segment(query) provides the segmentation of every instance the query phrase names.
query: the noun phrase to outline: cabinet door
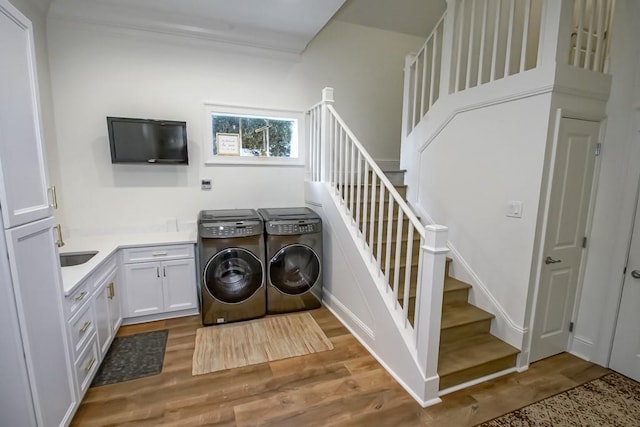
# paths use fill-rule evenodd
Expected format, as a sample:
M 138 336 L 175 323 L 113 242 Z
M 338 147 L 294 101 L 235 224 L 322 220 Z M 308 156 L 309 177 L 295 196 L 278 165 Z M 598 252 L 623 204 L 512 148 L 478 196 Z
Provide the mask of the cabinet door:
M 148 315 L 163 312 L 164 303 L 163 300 L 162 279 L 160 275 L 161 265 L 158 261 L 151 263 L 125 264 L 124 269 L 126 286 L 125 291 L 124 301 L 126 301 L 126 308 L 125 317 L 134 317 Z
M 117 269 L 108 281 L 107 286 L 109 289 L 108 293 L 109 307 L 110 328 L 115 337 L 115 335 L 122 322 L 122 312 L 120 296 L 121 291 L 118 279 Z
M 76 399 L 70 347 L 66 330 L 66 320 L 63 313 L 61 278 L 57 253 L 52 230 L 53 218 L 49 218 L 5 231 L 13 289 L 33 400 L 36 412 L 37 424 L 43 426 L 55 426 L 68 424 L 71 411 L 75 405 Z
M 104 356 L 110 344 L 112 337 L 112 332 L 110 324 L 109 311 L 109 290 L 105 282 L 103 283 L 98 290 L 93 301 L 95 313 L 96 327 L 97 331 L 99 348 L 101 356 Z
M 182 259 L 184 260 L 166 261 L 162 263 L 162 272 L 164 284 L 164 291 L 165 311 L 174 311 L 188 309 L 197 307 L 197 297 L 195 277 L 195 264 L 193 259 Z
M 0 1 L 0 57 L 2 57 L 2 70 L 0 81 L 0 201 L 5 228 L 8 228 L 45 218 L 52 214 L 48 196 L 48 187 L 40 121 L 39 104 L 32 30 L 30 22 L 6 1 Z

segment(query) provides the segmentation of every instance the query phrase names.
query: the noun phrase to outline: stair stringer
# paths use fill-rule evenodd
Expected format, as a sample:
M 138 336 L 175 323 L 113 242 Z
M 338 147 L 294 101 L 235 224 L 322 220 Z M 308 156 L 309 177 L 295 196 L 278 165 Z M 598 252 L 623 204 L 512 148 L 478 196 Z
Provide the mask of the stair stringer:
M 438 388 L 439 376 L 427 378 L 417 362 L 417 351 L 409 344 L 413 331 L 401 326 L 401 309 L 394 309 L 389 302 L 390 298 L 384 298 L 382 288 L 378 283 L 380 279 L 377 265 L 367 259 L 366 253 L 362 247 L 364 243 L 355 237 L 355 230 L 338 208 L 327 184 L 316 182 L 305 182 L 305 202 L 321 216 L 323 221 L 323 269 L 324 284 L 323 295 L 323 303 L 350 331 L 360 342 L 423 408 L 440 402 Z M 349 287 L 358 287 L 358 292 L 354 293 Z

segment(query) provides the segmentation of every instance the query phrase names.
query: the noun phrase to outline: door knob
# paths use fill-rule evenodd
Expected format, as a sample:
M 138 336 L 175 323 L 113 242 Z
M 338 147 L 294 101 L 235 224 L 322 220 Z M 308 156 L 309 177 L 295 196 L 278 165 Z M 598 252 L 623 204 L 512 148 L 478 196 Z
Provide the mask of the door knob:
M 640 270 L 634 270 L 631 272 L 631 276 L 636 279 L 640 279 Z
M 562 262 L 562 260 L 555 260 L 549 256 L 547 256 L 545 260 L 545 264 L 553 264 Z

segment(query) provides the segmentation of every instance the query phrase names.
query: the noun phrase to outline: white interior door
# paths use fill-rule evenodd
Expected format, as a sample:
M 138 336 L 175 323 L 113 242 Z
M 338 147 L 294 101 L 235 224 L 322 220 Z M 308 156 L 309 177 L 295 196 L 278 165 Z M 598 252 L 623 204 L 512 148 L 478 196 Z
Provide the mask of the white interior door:
M 610 361 L 610 368 L 640 382 L 640 252 L 640 209 L 636 208 L 635 223 L 624 282 L 623 291 Z
M 562 118 L 556 142 L 555 160 L 553 164 L 548 217 L 545 235 L 541 275 L 534 320 L 530 362 L 565 351 L 570 337 L 570 323 L 573 312 L 580 269 L 583 253 L 583 244 L 590 201 L 596 155 L 595 151 L 599 133 L 599 123 L 572 119 Z

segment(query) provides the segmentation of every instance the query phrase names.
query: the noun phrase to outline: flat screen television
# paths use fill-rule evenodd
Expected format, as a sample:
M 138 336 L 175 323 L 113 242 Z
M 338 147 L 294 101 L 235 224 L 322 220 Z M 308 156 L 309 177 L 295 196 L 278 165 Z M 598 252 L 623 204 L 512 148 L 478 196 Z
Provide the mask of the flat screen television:
M 107 121 L 112 163 L 176 164 L 188 164 L 186 122 L 176 121 L 114 117 L 107 117 Z

